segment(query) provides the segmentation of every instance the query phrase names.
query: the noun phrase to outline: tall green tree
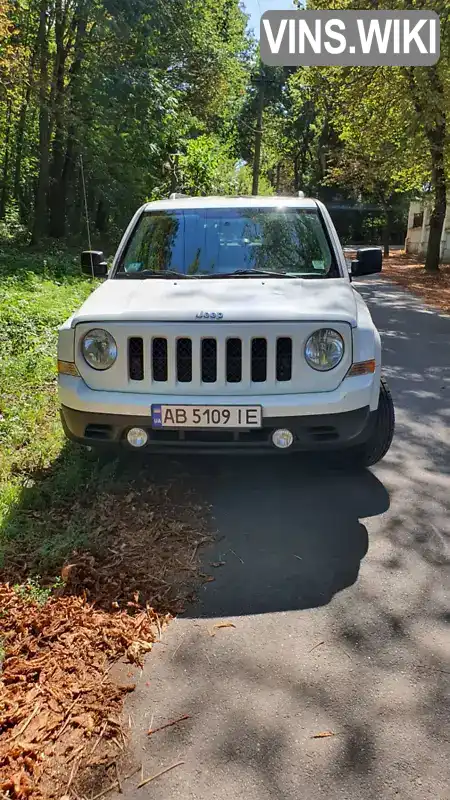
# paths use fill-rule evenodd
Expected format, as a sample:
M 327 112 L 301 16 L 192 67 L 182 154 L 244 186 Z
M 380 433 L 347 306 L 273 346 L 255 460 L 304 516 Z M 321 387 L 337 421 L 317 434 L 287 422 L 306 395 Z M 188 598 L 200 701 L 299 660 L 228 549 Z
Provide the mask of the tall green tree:
M 164 195 L 177 186 L 177 165 L 198 157 L 191 142 L 211 135 L 224 158 L 237 138 L 236 120 L 245 97 L 249 67 L 249 42 L 246 32 L 246 18 L 237 0 L 24 0 L 19 4 L 8 3 L 0 7 L 0 70 L 5 90 L 0 95 L 0 211 L 19 207 L 22 220 L 36 242 L 46 236 L 60 238 L 78 234 L 84 223 L 84 201 L 81 166 L 85 177 L 89 217 L 99 231 L 114 236 L 138 204 L 148 198 Z M 19 80 L 9 79 L 15 60 L 8 55 L 14 47 L 22 72 Z
M 433 272 L 439 269 L 441 239 L 446 210 L 448 182 L 448 158 L 449 136 L 447 116 L 450 105 L 450 7 L 447 0 L 384 0 L 376 5 L 378 9 L 412 10 L 431 9 L 439 13 L 441 24 L 441 57 L 438 64 L 429 67 L 367 68 L 337 68 L 339 86 L 342 96 L 342 111 L 346 116 L 345 124 L 337 122 L 344 129 L 343 146 L 355 149 L 362 121 L 368 142 L 364 155 L 367 159 L 384 149 L 398 181 L 389 181 L 386 190 L 400 188 L 404 181 L 424 190 L 426 174 L 433 200 L 428 247 L 425 266 L 426 270 Z M 362 0 L 311 0 L 307 7 L 319 9 L 367 9 L 367 4 Z M 387 184 L 381 159 L 373 158 L 374 173 L 377 166 L 381 168 L 380 183 Z M 397 142 L 402 138 L 406 143 L 406 158 L 402 159 L 402 151 Z M 392 125 L 386 125 L 385 120 L 388 115 L 395 116 Z M 419 143 L 415 151 L 411 154 L 410 142 Z M 409 169 L 403 162 L 411 157 Z M 370 148 L 375 143 L 375 154 Z

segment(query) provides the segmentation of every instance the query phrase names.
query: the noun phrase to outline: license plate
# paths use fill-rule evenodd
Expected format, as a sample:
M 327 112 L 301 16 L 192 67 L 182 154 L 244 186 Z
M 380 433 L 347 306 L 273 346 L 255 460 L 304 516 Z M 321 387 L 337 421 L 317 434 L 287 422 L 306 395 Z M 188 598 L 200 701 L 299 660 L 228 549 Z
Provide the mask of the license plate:
M 262 408 L 257 406 L 201 406 L 153 405 L 151 409 L 153 428 L 262 428 Z

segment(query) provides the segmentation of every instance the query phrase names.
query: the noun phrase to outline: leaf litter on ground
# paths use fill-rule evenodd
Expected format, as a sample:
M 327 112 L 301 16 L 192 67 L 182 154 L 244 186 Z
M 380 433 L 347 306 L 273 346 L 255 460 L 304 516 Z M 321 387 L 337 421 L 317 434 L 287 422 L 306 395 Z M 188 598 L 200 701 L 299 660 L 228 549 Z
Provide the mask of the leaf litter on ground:
M 159 639 L 164 628 L 194 594 L 200 583 L 199 557 L 192 561 L 193 548 L 208 541 L 206 520 L 189 496 L 173 487 L 148 485 L 130 491 L 98 494 L 91 510 L 90 525 L 102 542 L 90 552 L 74 552 L 62 567 L 63 580 L 43 604 L 27 591 L 18 591 L 7 578 L 26 581 L 26 553 L 21 577 L 21 564 L 5 564 L 0 585 L 0 633 L 4 655 L 0 671 L 0 796 L 13 800 L 50 800 L 66 795 L 72 797 L 102 793 L 107 786 L 117 782 L 116 766 L 126 738 L 120 722 L 124 698 L 135 686 L 129 681 L 122 684 L 112 679 L 112 666 L 128 661 L 141 667 L 146 654 Z M 41 580 L 53 586 L 56 576 L 43 576 Z M 77 516 L 77 504 L 64 514 Z

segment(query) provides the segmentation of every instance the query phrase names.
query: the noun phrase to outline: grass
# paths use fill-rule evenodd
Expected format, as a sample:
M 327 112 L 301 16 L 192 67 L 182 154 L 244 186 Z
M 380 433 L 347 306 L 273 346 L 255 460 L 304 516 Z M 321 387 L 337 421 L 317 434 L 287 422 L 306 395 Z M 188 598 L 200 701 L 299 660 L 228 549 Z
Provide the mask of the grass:
M 86 526 L 81 514 L 75 521 L 65 512 L 81 491 L 88 492 L 110 478 L 115 465 L 104 465 L 91 459 L 84 451 L 65 442 L 58 416 L 56 361 L 57 327 L 83 302 L 93 289 L 93 283 L 80 275 L 77 259 L 69 254 L 56 252 L 45 256 L 30 252 L 0 247 L 0 569 L 9 561 L 22 563 L 31 573 L 45 572 L 58 565 L 75 548 L 84 544 Z
M 107 454 L 99 457 L 66 440 L 60 423 L 57 390 L 56 351 L 58 326 L 78 308 L 94 288 L 92 281 L 81 276 L 77 260 L 66 252 L 46 255 L 0 247 L 0 580 L 20 589 L 25 597 L 47 598 L 47 590 L 59 590 L 58 578 L 65 575 L 63 592 L 84 592 L 88 580 L 90 596 L 105 604 L 120 596 L 130 600 L 136 590 L 166 610 L 182 604 L 182 598 L 196 578 L 197 564 L 192 559 L 192 552 L 205 538 L 203 524 L 189 488 L 184 488 L 182 478 L 175 482 L 173 467 L 167 464 L 167 476 L 161 462 L 153 467 L 137 454 L 113 459 Z M 117 547 L 122 555 L 125 544 L 127 553 L 123 567 L 117 573 Z

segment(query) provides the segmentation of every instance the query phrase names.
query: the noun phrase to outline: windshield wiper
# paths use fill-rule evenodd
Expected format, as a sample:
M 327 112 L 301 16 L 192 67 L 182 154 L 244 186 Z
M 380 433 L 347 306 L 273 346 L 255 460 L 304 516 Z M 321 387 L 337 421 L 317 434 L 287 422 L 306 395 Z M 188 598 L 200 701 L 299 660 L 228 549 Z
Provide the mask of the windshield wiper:
M 269 277 L 275 277 L 277 278 L 286 276 L 286 273 L 281 273 L 273 271 L 264 270 L 254 268 L 256 269 L 244 269 L 236 270 L 230 273 L 212 274 L 206 277 L 217 278 L 232 278 L 236 276 L 241 277 L 251 276 L 255 275 L 259 275 Z
M 194 277 L 196 276 L 189 275 L 173 270 L 165 270 L 161 272 L 157 272 L 150 270 L 143 270 L 141 271 L 128 273 L 124 272 L 117 273 L 115 277 L 123 279 L 123 278 L 140 279 L 163 279 L 167 277 L 170 278 L 181 278 L 185 279 Z
M 258 269 L 257 268 L 249 269 L 242 269 L 227 273 L 206 275 L 205 277 L 217 279 L 221 278 L 246 277 L 258 276 L 278 278 L 311 278 L 324 277 L 316 273 L 290 272 L 281 272 Z

